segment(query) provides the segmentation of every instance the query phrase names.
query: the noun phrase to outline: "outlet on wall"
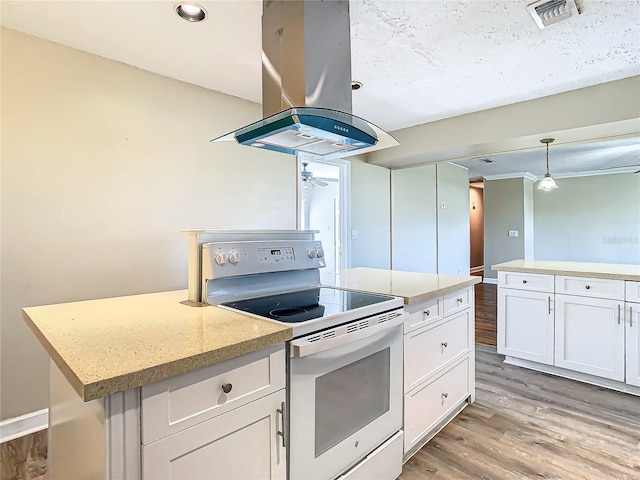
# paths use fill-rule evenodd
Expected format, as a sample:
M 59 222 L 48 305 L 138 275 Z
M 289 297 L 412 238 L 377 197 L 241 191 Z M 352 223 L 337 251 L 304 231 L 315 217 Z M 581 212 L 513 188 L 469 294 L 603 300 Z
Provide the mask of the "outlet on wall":
M 510 237 L 518 237 L 519 235 L 519 231 L 517 230 L 509 230 L 508 235 Z

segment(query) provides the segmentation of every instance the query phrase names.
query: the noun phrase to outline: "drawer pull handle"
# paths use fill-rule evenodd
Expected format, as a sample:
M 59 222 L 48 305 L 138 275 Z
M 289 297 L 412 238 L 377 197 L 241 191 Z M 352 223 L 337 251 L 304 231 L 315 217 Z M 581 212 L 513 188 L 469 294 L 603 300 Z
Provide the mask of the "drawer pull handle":
M 618 324 L 622 323 L 621 322 L 621 306 L 622 305 L 618 304 Z
M 442 347 L 446 348 L 448 345 L 448 343 L 447 342 L 443 342 L 441 343 Z
M 285 402 L 281 402 L 281 408 L 276 410 L 282 417 L 282 431 L 278 430 L 276 433 L 277 435 L 282 437 L 282 447 L 286 449 L 285 430 L 285 419 L 286 413 L 285 406 Z
M 632 306 L 630 306 L 630 325 L 628 326 L 632 327 L 633 326 L 632 322 L 633 318 L 633 315 Z
M 461 298 L 457 298 L 457 302 L 460 303 L 464 302 L 463 301 L 463 299 Z
M 585 288 L 588 290 L 591 288 L 590 285 L 586 285 Z
M 429 310 L 425 310 L 424 313 L 427 317 L 428 316 L 430 315 L 430 311 Z
M 527 280 L 522 280 L 522 283 L 525 284 L 527 283 Z
M 230 383 L 223 383 L 221 387 L 223 392 L 226 394 L 230 393 L 232 389 L 232 384 Z

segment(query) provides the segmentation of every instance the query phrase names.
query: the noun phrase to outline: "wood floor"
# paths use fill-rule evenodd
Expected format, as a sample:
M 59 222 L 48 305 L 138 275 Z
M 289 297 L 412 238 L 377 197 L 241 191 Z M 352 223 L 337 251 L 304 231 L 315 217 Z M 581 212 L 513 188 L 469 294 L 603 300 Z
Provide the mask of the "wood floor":
M 469 406 L 404 465 L 400 480 L 509 480 L 530 479 L 589 480 L 640 479 L 640 398 L 502 363 L 503 358 L 492 347 L 477 346 L 476 370 L 477 380 L 477 402 Z
M 496 346 L 497 307 L 497 285 L 483 283 L 475 284 L 475 325 L 476 343 Z

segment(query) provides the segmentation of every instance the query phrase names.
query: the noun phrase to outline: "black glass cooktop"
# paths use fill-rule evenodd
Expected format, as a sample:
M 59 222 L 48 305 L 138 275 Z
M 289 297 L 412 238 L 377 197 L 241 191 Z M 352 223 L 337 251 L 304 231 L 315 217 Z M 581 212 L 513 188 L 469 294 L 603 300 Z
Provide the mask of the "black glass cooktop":
M 364 293 L 341 290 L 328 287 L 315 288 L 225 303 L 223 305 L 240 310 L 286 323 L 297 323 L 319 318 L 331 316 L 362 307 L 390 300 L 394 297 Z

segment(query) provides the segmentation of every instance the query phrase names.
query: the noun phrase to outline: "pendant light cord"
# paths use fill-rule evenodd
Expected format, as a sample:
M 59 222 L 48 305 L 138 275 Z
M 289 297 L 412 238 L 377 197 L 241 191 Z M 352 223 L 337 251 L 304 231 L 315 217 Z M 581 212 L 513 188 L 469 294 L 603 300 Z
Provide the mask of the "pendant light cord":
M 549 143 L 546 143 L 546 173 L 549 174 Z

